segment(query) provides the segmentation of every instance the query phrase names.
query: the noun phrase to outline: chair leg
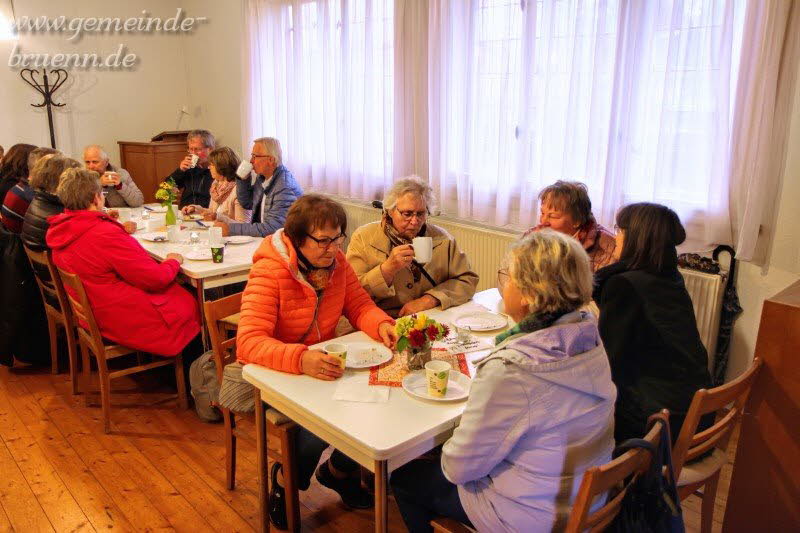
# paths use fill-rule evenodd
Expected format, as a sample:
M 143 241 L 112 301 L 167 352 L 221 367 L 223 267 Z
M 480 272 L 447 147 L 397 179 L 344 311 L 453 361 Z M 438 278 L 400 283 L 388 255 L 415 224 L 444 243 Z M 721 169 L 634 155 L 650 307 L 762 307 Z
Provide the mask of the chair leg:
M 179 354 L 175 356 L 175 370 L 177 390 L 178 399 L 178 403 L 181 408 L 185 410 L 189 407 L 184 377 L 184 371 L 182 355 Z
M 83 385 L 84 403 L 86 407 L 90 406 L 90 397 L 93 391 L 92 389 L 91 368 L 91 361 L 89 352 L 89 348 L 81 338 L 80 345 L 82 356 L 82 365 Z
M 78 383 L 79 378 L 78 359 L 77 349 L 75 339 L 74 332 L 72 328 L 65 324 L 64 329 L 66 339 L 68 348 L 69 364 L 70 377 L 72 393 L 74 395 L 78 394 L 79 390 Z
M 107 365 L 107 363 L 104 358 L 97 357 L 100 382 L 100 390 L 101 402 L 105 433 L 109 433 L 111 429 L 110 412 L 111 408 L 110 401 L 110 380 Z
M 236 459 L 236 448 L 235 423 L 234 414 L 230 410 L 222 408 L 225 434 L 226 460 L 226 478 L 228 490 L 235 490 Z
M 711 533 L 716 496 L 718 483 L 721 472 L 720 470 L 707 480 L 704 486 L 701 509 L 701 533 Z
M 288 531 L 299 532 L 301 523 L 300 514 L 300 507 L 295 453 L 294 444 L 297 427 L 293 423 L 291 428 L 282 427 L 280 440 L 284 486 L 286 498 L 286 510 L 288 527 Z
M 59 374 L 58 355 L 58 343 L 56 322 L 53 316 L 48 313 L 47 316 L 48 330 L 50 341 L 51 370 L 51 374 Z

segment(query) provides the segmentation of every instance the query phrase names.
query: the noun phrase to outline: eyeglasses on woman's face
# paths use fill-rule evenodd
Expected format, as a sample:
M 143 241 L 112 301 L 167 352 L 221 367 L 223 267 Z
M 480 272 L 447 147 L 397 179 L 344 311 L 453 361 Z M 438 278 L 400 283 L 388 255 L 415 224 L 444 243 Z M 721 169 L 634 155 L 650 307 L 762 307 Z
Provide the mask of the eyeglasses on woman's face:
M 425 220 L 428 214 L 427 209 L 425 210 L 416 211 L 410 210 L 403 211 L 397 210 L 397 211 L 405 221 L 410 221 L 415 217 L 420 220 Z
M 337 236 L 333 237 L 329 237 L 317 238 L 307 233 L 307 237 L 317 243 L 318 247 L 321 249 L 329 249 L 333 245 L 340 247 L 343 243 L 346 238 L 346 233 L 341 233 Z

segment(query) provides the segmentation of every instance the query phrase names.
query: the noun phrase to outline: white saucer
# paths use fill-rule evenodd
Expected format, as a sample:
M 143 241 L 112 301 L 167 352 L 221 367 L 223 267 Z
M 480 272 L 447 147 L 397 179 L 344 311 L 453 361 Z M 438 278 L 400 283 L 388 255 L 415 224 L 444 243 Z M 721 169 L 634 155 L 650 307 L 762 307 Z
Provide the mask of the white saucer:
M 251 242 L 255 239 L 251 236 L 229 236 L 224 238 L 226 244 L 243 244 Z
M 459 401 L 467 398 L 469 394 L 471 385 L 471 379 L 459 371 L 455 370 L 451 370 L 446 395 L 442 398 L 430 396 L 427 391 L 427 381 L 426 372 L 424 369 L 407 374 L 402 382 L 403 389 L 412 396 L 421 399 L 439 402 Z
M 167 232 L 149 232 L 138 235 L 141 239 L 152 242 L 167 242 L 168 238 L 167 236 Z
M 477 312 L 463 315 L 457 318 L 453 323 L 459 328 L 471 331 L 490 331 L 505 328 L 508 322 L 507 317 L 495 313 L 487 312 Z
M 385 346 L 369 343 L 349 343 L 347 347 L 346 367 L 358 369 L 363 368 L 368 368 L 382 364 L 392 359 L 393 355 L 392 351 Z
M 212 260 L 212 255 L 210 249 L 208 250 L 192 250 L 183 255 L 188 259 L 198 261 Z

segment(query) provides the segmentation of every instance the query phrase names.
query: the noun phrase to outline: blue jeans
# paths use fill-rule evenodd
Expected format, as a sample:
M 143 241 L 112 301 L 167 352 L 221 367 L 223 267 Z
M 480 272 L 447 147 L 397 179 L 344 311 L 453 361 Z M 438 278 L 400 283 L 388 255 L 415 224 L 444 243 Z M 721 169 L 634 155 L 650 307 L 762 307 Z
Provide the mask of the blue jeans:
M 404 522 L 411 533 L 428 533 L 433 530 L 429 523 L 433 518 L 442 517 L 454 519 L 467 525 L 472 525 L 461 504 L 458 493 L 457 486 L 446 479 L 443 473 L 438 455 L 436 458 L 421 458 L 410 462 L 396 470 L 391 475 L 390 484 Z
M 300 427 L 295 440 L 295 452 L 297 460 L 298 478 L 298 489 L 307 490 L 310 485 L 311 478 L 319 462 L 322 454 L 330 445 L 304 428 Z M 333 450 L 330 460 L 334 468 L 338 471 L 349 474 L 358 470 L 359 464 L 337 450 Z

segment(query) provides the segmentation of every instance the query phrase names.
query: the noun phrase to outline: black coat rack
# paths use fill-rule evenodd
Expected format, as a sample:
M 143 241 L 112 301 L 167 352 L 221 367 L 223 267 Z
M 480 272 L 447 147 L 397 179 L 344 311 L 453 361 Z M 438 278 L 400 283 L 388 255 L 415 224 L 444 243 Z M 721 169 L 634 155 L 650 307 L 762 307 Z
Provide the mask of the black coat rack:
M 68 72 L 62 69 L 54 69 L 49 72 L 56 77 L 54 84 L 50 85 L 47 70 L 43 68 L 41 79 L 37 79 L 39 76 L 39 70 L 33 69 L 24 69 L 19 73 L 23 80 L 30 85 L 42 95 L 44 99 L 41 104 L 30 104 L 34 107 L 46 107 L 50 137 L 51 147 L 56 149 L 52 110 L 52 106 L 61 107 L 66 104 L 54 102 L 52 96 L 63 84 L 68 79 Z

